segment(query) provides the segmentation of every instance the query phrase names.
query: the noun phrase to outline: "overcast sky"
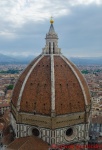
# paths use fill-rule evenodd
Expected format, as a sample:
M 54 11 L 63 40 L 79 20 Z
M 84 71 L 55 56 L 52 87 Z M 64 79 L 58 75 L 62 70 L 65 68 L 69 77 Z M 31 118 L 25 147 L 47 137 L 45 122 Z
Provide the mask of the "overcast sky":
M 59 37 L 59 48 L 61 48 L 64 55 L 71 57 L 71 56 L 78 57 L 83 57 L 90 56 L 94 57 L 98 56 L 102 56 L 102 0 L 0 0 L 0 53 L 4 54 L 13 55 L 22 55 L 26 56 L 31 55 L 36 55 L 36 56 L 42 52 L 42 49 L 45 45 L 45 36 L 49 29 L 50 24 L 49 21 L 51 16 L 55 17 L 54 18 L 54 26 L 55 30 Z

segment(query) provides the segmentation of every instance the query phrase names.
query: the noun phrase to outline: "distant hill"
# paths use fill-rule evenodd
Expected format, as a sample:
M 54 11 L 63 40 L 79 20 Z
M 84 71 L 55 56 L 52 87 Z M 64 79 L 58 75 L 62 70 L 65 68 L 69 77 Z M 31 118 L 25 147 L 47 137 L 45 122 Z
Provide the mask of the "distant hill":
M 19 56 L 13 57 L 15 56 L 11 56 L 0 54 L 0 64 L 27 64 L 31 62 L 35 57 L 36 56 L 30 56 L 26 57 L 22 56 L 18 57 Z M 96 58 L 90 57 L 72 57 L 68 59 L 72 60 L 71 61 L 77 65 L 102 65 L 102 57 L 94 57 Z
M 102 57 L 73 57 L 69 58 L 71 61 L 77 65 L 102 65 Z
M 0 63 L 8 62 L 6 63 L 11 62 L 15 61 L 15 59 L 11 57 L 6 55 L 0 54 Z
M 0 54 L 0 64 L 25 64 L 29 63 L 32 59 L 34 59 L 35 56 L 21 57 L 23 56 L 19 57 L 9 56 L 8 55 Z

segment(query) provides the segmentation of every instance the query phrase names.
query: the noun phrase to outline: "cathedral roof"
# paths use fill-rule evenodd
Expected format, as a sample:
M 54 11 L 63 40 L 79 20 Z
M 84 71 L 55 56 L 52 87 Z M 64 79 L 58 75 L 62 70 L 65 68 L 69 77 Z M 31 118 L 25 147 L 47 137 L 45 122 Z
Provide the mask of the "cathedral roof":
M 85 111 L 85 105 L 88 105 L 90 102 L 90 96 L 87 84 L 84 78 L 80 72 L 75 65 L 66 58 L 63 56 L 54 55 L 52 60 L 50 55 L 41 55 L 33 61 L 32 61 L 24 71 L 19 78 L 15 86 L 12 98 L 12 103 L 13 103 L 15 107 L 20 106 L 20 111 L 29 112 L 36 112 L 36 114 L 51 115 L 51 111 L 53 108 L 51 107 L 55 107 L 55 111 L 56 115 L 69 114 L 67 113 L 81 112 Z M 54 74 L 52 76 L 52 62 L 54 66 L 53 68 L 53 72 Z M 53 86 L 51 82 L 55 82 Z M 52 95 L 54 96 L 52 100 Z M 53 80 L 55 81 L 50 81 Z
M 7 150 L 29 150 L 27 149 L 32 150 L 48 150 L 49 146 L 48 143 L 47 143 L 40 139 L 36 137 L 32 136 L 28 137 L 19 138 L 15 139 L 12 143 L 8 145 Z
M 21 112 L 35 113 L 36 114 L 51 116 L 54 112 L 55 115 L 62 115 L 74 113 L 79 112 L 84 112 L 86 108 L 86 106 L 90 105 L 90 96 L 88 87 L 86 82 L 83 76 L 76 66 L 65 57 L 61 54 L 60 50 L 57 45 L 57 40 L 59 39 L 55 39 L 55 36 L 50 38 L 49 40 L 49 36 L 47 36 L 46 39 L 46 45 L 44 49 L 43 48 L 43 53 L 33 60 L 27 67 L 20 76 L 15 86 L 13 93 L 12 99 L 12 103 L 17 110 Z M 52 22 L 49 30 L 48 35 L 51 33 L 55 33 L 54 28 Z

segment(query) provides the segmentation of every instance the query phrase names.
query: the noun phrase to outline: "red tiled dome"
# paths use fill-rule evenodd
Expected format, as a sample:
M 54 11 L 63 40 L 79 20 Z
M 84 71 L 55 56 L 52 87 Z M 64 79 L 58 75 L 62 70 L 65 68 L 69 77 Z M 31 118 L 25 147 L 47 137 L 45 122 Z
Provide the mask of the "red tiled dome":
M 24 71 L 19 78 L 15 86 L 13 93 L 12 99 L 12 103 L 15 108 L 12 110 L 15 116 L 16 111 L 15 110 L 15 109 L 20 112 L 24 112 L 51 116 L 69 114 L 79 112 L 86 112 L 87 107 L 85 106 L 90 106 L 90 96 L 87 84 L 84 78 L 80 72 L 77 68 L 77 67 L 61 54 L 61 50 L 58 46 L 58 37 L 55 31 L 52 22 L 48 33 L 47 35 L 46 33 L 46 44 L 44 49 L 43 47 L 43 51 L 42 54 L 33 60 Z
M 81 112 L 85 111 L 85 107 L 86 105 L 90 105 L 90 96 L 87 84 L 84 78 L 80 72 L 75 65 L 62 55 L 56 55 L 58 54 L 53 55 L 53 59 L 52 61 L 51 59 L 51 55 L 49 54 L 45 55 L 44 53 L 33 60 L 23 72 L 20 76 L 15 86 L 13 93 L 12 99 L 12 103 L 17 109 L 19 106 L 19 111 L 22 112 L 26 112 L 39 114 L 51 116 L 51 112 L 53 106 L 55 108 L 55 114 L 57 115 L 61 115 L 68 114 L 76 112 Z M 53 84 L 55 85 L 52 85 L 52 79 L 51 81 L 52 72 L 51 68 L 52 64 L 51 64 L 53 60 L 53 65 L 54 65 L 53 70 Z M 54 94 L 54 96 L 51 95 Z
M 40 138 L 51 145 L 54 144 L 59 145 L 74 144 L 80 143 L 82 144 L 89 140 L 88 139 L 89 122 L 90 116 L 90 96 L 87 84 L 84 78 L 76 66 L 61 54 L 61 50 L 58 46 L 58 36 L 55 31 L 53 25 L 53 21 L 51 23 L 49 31 L 46 35 L 46 45 L 42 50 L 42 54 L 33 60 L 23 72 L 20 76 L 15 86 L 12 97 L 11 104 L 11 123 L 14 130 L 17 138 L 27 136 L 32 136 Z M 42 145 L 44 148 L 44 141 Z M 37 148 L 40 150 L 41 147 Z M 36 147 L 36 140 L 35 145 L 36 149 Z M 41 141 L 39 144 L 41 145 Z M 11 143 L 11 147 L 13 146 Z

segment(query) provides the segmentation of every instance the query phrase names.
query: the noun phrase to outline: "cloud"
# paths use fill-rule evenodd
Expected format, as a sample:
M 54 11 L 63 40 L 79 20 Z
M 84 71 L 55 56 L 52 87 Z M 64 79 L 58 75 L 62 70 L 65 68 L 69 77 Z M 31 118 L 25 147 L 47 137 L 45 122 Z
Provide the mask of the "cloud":
M 92 4 L 101 5 L 102 4 L 102 0 L 68 0 L 72 6 L 77 5 L 88 5 Z
M 102 35 L 102 0 L 68 0 L 64 1 L 60 0 L 39 0 L 41 1 L 35 0 L 1 0 L 0 3 L 0 52 L 6 54 L 11 53 L 14 55 L 20 54 L 24 55 L 35 54 L 33 55 L 40 53 L 42 48 L 45 44 L 45 40 L 44 39 L 47 32 L 49 28 L 49 21 L 50 16 L 54 16 L 55 20 L 55 29 L 59 36 L 59 44 L 62 49 L 62 53 L 77 56 L 78 54 L 83 55 L 90 55 L 90 54 L 94 56 L 97 55 L 97 56 L 101 55 L 102 57 L 102 41 L 101 43 Z
M 49 19 L 51 15 L 55 17 L 59 17 L 70 14 L 71 13 L 71 9 L 70 6 L 83 5 L 95 4 L 100 5 L 102 4 L 102 0 L 68 0 L 64 1 L 60 0 L 38 0 L 15 0 L 17 1 L 9 0 L 1 0 L 0 3 L 0 19 L 1 21 L 4 20 L 7 22 L 11 23 L 11 26 L 17 26 L 17 27 L 21 26 L 26 22 L 30 20 L 35 21 L 33 22 L 39 21 L 43 21 Z
M 51 15 L 56 17 L 59 16 L 65 15 L 69 13 L 69 12 L 68 8 L 65 7 L 63 3 L 61 3 L 57 0 L 58 1 L 54 1 L 54 3 L 50 0 L 39 0 L 41 1 L 33 0 L 20 0 L 16 1 L 8 0 L 4 0 L 0 2 L 0 9 L 1 13 L 0 17 L 1 21 L 3 18 L 3 20 L 11 22 L 11 25 L 14 25 L 18 27 L 22 25 L 26 22 L 30 20 L 33 20 L 34 22 L 39 21 L 43 21 L 49 18 L 50 18 Z

